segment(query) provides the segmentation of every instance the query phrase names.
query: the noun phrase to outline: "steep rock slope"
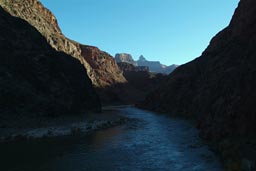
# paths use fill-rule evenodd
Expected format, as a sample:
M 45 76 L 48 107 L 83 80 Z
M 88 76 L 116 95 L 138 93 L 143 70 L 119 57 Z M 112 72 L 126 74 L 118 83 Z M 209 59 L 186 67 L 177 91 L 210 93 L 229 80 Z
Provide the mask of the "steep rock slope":
M 137 61 L 138 66 L 148 66 L 150 71 L 153 72 L 158 73 L 169 74 L 175 70 L 175 69 L 179 66 L 174 64 L 169 66 L 161 64 L 159 61 L 148 61 L 142 54 Z
M 132 64 L 125 62 L 118 62 L 118 64 L 117 62 L 118 66 L 120 69 L 121 70 L 124 72 L 127 71 L 135 71 L 136 70 L 136 66 L 135 66 Z
M 0 114 L 1 122 L 11 118 L 16 120 L 22 117 L 29 117 L 45 116 L 85 114 L 83 113 L 89 110 L 100 111 L 101 106 L 99 99 L 94 90 L 91 82 L 87 75 L 85 70 L 79 61 L 63 53 L 55 51 L 47 42 L 45 38 L 34 28 L 30 24 L 23 20 L 12 16 L 5 11 L 0 6 L 0 92 Z
M 163 69 L 161 72 L 161 73 L 168 74 L 172 73 L 178 66 L 179 68 L 179 65 L 173 64 L 169 66 L 167 66 L 164 68 Z
M 148 61 L 142 54 L 139 58 L 139 60 L 137 62 L 138 66 L 148 66 L 151 72 L 154 72 L 159 73 L 163 71 L 167 66 L 162 64 L 158 61 Z
M 256 0 L 241 0 L 229 26 L 215 36 L 211 41 L 207 49 L 203 52 L 202 56 L 178 68 L 169 76 L 168 80 L 146 99 L 143 105 L 148 109 L 159 110 L 179 115 L 196 116 L 199 120 L 199 127 L 203 136 L 212 139 L 219 139 L 228 136 L 244 136 L 255 135 L 256 125 L 256 111 L 255 107 L 256 97 L 256 41 Z
M 82 51 L 84 45 L 82 45 L 65 37 L 62 33 L 59 27 L 56 19 L 54 15 L 47 9 L 37 0 L 0 0 L 0 5 L 7 11 L 12 15 L 19 17 L 27 21 L 39 31 L 47 40 L 50 45 L 55 49 L 66 53 L 78 59 L 83 64 L 87 71 L 88 75 L 93 82 L 94 86 L 99 87 L 111 86 L 112 84 L 125 83 L 126 81 L 119 69 L 116 65 L 107 65 L 111 63 L 106 60 L 102 61 L 102 53 L 107 57 L 105 58 L 112 60 L 111 56 L 97 49 L 97 54 L 100 56 L 93 55 L 93 59 L 90 59 L 91 56 L 86 56 L 87 54 Z M 91 51 L 96 51 L 94 47 L 87 46 L 86 50 L 92 48 Z M 102 77 L 102 75 L 108 75 L 109 80 L 106 81 L 106 78 Z M 101 66 L 97 66 L 97 64 L 102 64 Z M 97 68 L 97 72 L 95 72 L 95 68 Z M 110 73 L 109 68 L 112 68 Z
M 130 54 L 124 53 L 118 53 L 115 55 L 115 59 L 117 63 L 122 63 L 123 62 L 131 64 L 135 66 L 137 66 L 137 62 L 136 61 L 135 62 L 133 58 Z
M 80 46 L 82 53 L 81 53 L 83 57 L 89 64 L 93 69 L 96 75 L 97 75 L 96 80 L 98 84 L 102 87 L 106 86 L 110 86 L 114 84 L 117 84 L 126 83 L 126 81 L 114 58 L 110 55 L 107 53 L 100 50 L 96 47 L 83 45 L 80 45 Z

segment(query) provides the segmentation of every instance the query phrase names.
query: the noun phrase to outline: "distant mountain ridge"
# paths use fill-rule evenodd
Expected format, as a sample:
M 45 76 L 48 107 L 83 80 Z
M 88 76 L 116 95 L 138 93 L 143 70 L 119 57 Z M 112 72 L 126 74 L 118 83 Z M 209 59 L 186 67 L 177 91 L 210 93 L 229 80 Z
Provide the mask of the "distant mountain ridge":
M 148 61 L 142 54 L 136 62 L 131 55 L 127 53 L 118 53 L 115 55 L 115 59 L 117 63 L 122 63 L 122 62 L 131 64 L 135 66 L 144 66 L 148 67 L 150 72 L 161 73 L 165 74 L 169 74 L 175 70 L 175 69 L 179 66 L 174 64 L 169 66 L 162 64 L 158 61 Z
M 115 59 L 117 63 L 122 63 L 123 62 L 131 64 L 135 66 L 137 66 L 138 65 L 136 61 L 135 62 L 132 56 L 132 55 L 125 53 L 118 53 L 115 55 Z
M 173 71 L 178 67 L 178 65 L 174 65 L 174 64 L 169 66 L 162 64 L 158 61 L 148 61 L 142 54 L 139 58 L 139 60 L 137 62 L 138 66 L 148 66 L 150 71 L 152 72 L 159 73 L 169 74 Z

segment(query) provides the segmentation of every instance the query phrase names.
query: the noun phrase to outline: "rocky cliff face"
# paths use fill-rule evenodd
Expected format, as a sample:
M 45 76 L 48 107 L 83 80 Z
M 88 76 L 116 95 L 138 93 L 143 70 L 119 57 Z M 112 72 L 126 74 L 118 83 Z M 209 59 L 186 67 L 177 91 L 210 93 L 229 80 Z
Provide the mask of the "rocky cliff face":
M 120 70 L 124 71 L 122 72 L 131 71 L 135 71 L 136 69 L 136 67 L 132 64 L 124 62 L 120 62 L 118 64 L 117 62 L 119 69 L 120 67 Z
M 149 72 L 149 67 L 147 66 L 135 66 L 129 63 L 123 62 L 119 62 L 121 63 L 117 63 L 118 66 L 120 70 L 122 70 L 124 72 L 132 71 L 136 72 L 141 71 Z
M 118 53 L 115 55 L 115 59 L 117 63 L 127 63 L 131 64 L 135 66 L 137 66 L 137 62 L 135 62 L 133 58 L 130 54 L 124 53 Z
M 256 0 L 241 0 L 228 27 L 221 31 L 211 40 L 210 44 L 200 57 L 188 63 L 177 68 L 159 88 L 149 96 L 146 99 L 142 105 L 148 109 L 166 112 L 172 114 L 189 116 L 197 118 L 199 128 L 201 136 L 209 140 L 213 140 L 214 146 L 221 156 L 225 163 L 226 169 L 231 171 L 240 170 L 256 170 L 256 143 L 255 139 L 256 121 L 256 111 L 255 107 L 256 97 Z
M 175 69 L 179 66 L 174 64 L 169 66 L 161 64 L 159 61 L 148 61 L 142 54 L 136 62 L 131 55 L 126 53 L 119 53 L 115 55 L 115 59 L 117 63 L 118 63 L 120 67 L 125 67 L 129 66 L 127 64 L 131 64 L 137 68 L 137 70 L 142 70 L 146 71 L 147 69 L 147 67 L 150 72 L 152 72 L 165 74 L 169 74 L 175 70 Z M 126 64 L 123 63 L 128 63 Z
M 150 71 L 153 72 L 158 73 L 169 74 L 173 71 L 178 67 L 178 65 L 174 65 L 168 66 L 162 64 L 158 61 L 148 61 L 142 54 L 139 58 L 139 60 L 137 62 L 138 66 L 148 66 Z
M 256 124 L 256 112 L 255 108 L 256 96 L 256 40 L 256 0 L 241 0 L 229 26 L 215 36 L 211 41 L 207 49 L 203 52 L 202 56 L 178 68 L 169 76 L 168 80 L 146 99 L 143 105 L 149 109 L 167 112 L 173 114 L 190 116 L 197 118 L 199 122 L 198 126 L 203 137 L 214 140 L 219 140 L 226 137 L 246 137 L 255 136 Z
M 146 59 L 145 57 L 141 55 L 139 58 L 139 60 L 137 62 L 139 66 L 148 66 L 151 72 L 157 72 L 155 73 L 162 72 L 160 71 L 167 67 L 168 66 L 163 65 L 158 61 L 150 61 L 146 60 Z
M 67 39 L 66 38 L 61 32 L 56 19 L 54 15 L 47 9 L 37 0 L 0 0 L 0 5 L 7 11 L 12 15 L 23 19 L 30 23 L 33 26 L 45 37 L 51 46 L 55 49 L 59 51 L 62 51 L 73 56 L 78 58 L 80 55 L 80 51 L 78 46 L 73 42 Z
M 163 69 L 161 72 L 161 73 L 168 74 L 172 73 L 178 66 L 179 68 L 179 65 L 178 65 L 172 64 L 174 65 L 167 66 L 164 68 Z
M 0 7 L 0 94 L 0 114 L 1 122 L 13 118 L 18 119 L 22 117 L 26 117 L 31 118 L 39 116 L 46 116 L 84 114 L 87 110 L 100 111 L 101 107 L 99 99 L 94 90 L 91 82 L 87 75 L 85 70 L 79 61 L 64 53 L 58 52 L 49 45 L 46 40 L 37 30 L 24 20 L 14 17 L 9 14 Z
M 106 87 L 111 86 L 115 84 L 122 84 L 127 82 L 117 64 L 114 58 L 107 53 L 100 50 L 96 47 L 83 45 L 79 45 L 82 51 L 82 53 L 81 53 L 83 57 L 89 64 L 94 71 L 97 76 L 95 79 L 96 79 L 96 81 L 100 87 Z
M 0 0 L 0 5 L 7 11 L 12 15 L 23 19 L 27 21 L 39 31 L 47 40 L 50 45 L 55 49 L 66 53 L 78 59 L 83 64 L 87 71 L 88 75 L 96 87 L 104 87 L 108 82 L 107 86 L 114 84 L 122 83 L 126 82 L 125 78 L 122 75 L 119 69 L 116 64 L 112 65 L 107 65 L 113 62 L 113 61 L 108 54 L 108 59 L 112 60 L 112 62 L 108 62 L 107 60 L 103 61 L 101 56 L 96 57 L 94 54 L 93 60 L 88 56 L 84 56 L 88 53 L 84 53 L 82 50 L 83 45 L 80 44 L 67 38 L 62 34 L 55 17 L 51 12 L 47 9 L 37 0 Z M 98 63 L 102 64 L 101 68 L 101 72 L 95 72 L 94 68 Z M 109 80 L 106 81 L 106 78 L 103 78 L 102 75 L 108 75 Z M 90 50 L 95 52 L 95 48 L 91 47 L 87 47 L 87 49 L 93 48 Z M 99 49 L 97 49 L 99 54 L 104 54 Z M 112 66 L 112 72 L 108 72 Z M 94 61 L 95 59 L 95 63 L 91 63 Z M 105 61 L 107 63 L 101 63 Z

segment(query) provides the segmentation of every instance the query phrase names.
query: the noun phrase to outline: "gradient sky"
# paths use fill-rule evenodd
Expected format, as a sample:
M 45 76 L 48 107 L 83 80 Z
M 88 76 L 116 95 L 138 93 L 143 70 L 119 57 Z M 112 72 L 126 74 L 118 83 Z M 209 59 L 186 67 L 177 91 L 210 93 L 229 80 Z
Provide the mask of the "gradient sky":
M 230 20 L 239 1 L 240 0 L 63 0 L 40 0 L 44 5 L 54 13 L 57 18 L 58 22 L 63 33 L 69 38 L 84 44 L 96 46 L 114 56 L 117 53 L 131 53 L 135 60 L 142 54 L 149 60 L 158 60 L 167 65 L 174 64 L 183 64 L 201 55 L 202 51 L 208 46 L 209 42 L 213 36 L 229 24 Z

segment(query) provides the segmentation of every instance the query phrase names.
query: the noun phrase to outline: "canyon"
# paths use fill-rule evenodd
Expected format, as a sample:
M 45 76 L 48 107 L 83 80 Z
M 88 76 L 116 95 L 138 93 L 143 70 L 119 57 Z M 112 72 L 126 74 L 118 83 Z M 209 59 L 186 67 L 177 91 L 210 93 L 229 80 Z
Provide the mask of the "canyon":
M 150 136 L 155 137 L 153 126 L 158 125 L 157 133 L 164 132 L 172 133 L 167 124 L 174 123 L 180 125 L 180 121 L 173 122 L 170 118 L 177 117 L 192 120 L 198 129 L 200 137 L 207 141 L 208 145 L 219 155 L 227 171 L 250 171 L 256 169 L 256 139 L 255 135 L 256 125 L 256 115 L 254 106 L 256 101 L 256 51 L 255 47 L 256 41 L 256 0 L 241 0 L 228 26 L 217 34 L 211 41 L 209 45 L 199 57 L 190 62 L 179 66 L 174 64 L 169 66 L 162 64 L 158 61 L 149 61 L 142 54 L 136 62 L 129 53 L 117 53 L 114 58 L 108 53 L 94 46 L 82 44 L 68 38 L 62 33 L 55 16 L 37 0 L 0 0 L 0 98 L 0 130 L 14 127 L 18 129 L 31 126 L 37 127 L 44 122 L 52 122 L 57 118 L 65 120 L 67 116 L 82 116 L 95 117 L 102 119 L 96 123 L 104 123 L 98 128 L 105 128 L 132 120 L 126 135 L 141 136 L 132 130 L 142 131 L 149 138 L 147 130 L 151 131 Z M 102 112 L 102 105 L 123 105 L 134 104 L 138 107 L 149 111 L 137 109 L 133 107 L 103 109 L 109 113 L 116 111 L 109 116 L 116 121 L 106 119 L 109 114 L 96 114 Z M 176 135 L 184 130 L 189 137 L 189 131 L 186 124 L 180 128 Z M 81 133 L 81 128 L 72 129 L 71 134 Z M 149 112 L 150 111 L 165 114 L 166 118 Z M 137 119 L 125 118 L 125 113 Z M 168 145 L 164 142 L 164 146 L 172 154 Z M 117 112 L 122 112 L 122 117 L 116 116 Z M 194 130 L 192 139 L 198 135 Z M 170 142 L 165 137 L 159 136 L 167 142 Z M 133 144 L 138 145 L 134 136 Z M 202 148 L 192 144 L 193 148 Z M 90 123 L 90 127 L 98 127 Z M 143 148 L 147 149 L 147 145 L 143 144 Z M 165 130 L 162 131 L 161 122 Z M 182 145 L 183 150 L 188 148 Z M 179 166 L 175 166 L 178 171 Z M 51 135 L 50 131 L 46 132 Z
M 169 75 L 167 80 L 150 95 L 146 99 L 141 105 L 147 109 L 158 111 L 175 115 L 175 114 L 191 118 L 196 118 L 201 136 L 209 140 L 218 142 L 218 149 L 224 158 L 229 158 L 228 170 L 240 170 L 244 159 L 250 163 L 255 163 L 255 145 L 256 115 L 254 105 L 256 101 L 256 93 L 255 89 L 256 83 L 256 57 L 255 45 L 256 39 L 256 2 L 253 0 L 241 0 L 228 27 L 221 31 L 211 40 L 210 44 L 201 56 L 192 61 L 177 68 L 174 72 Z M 233 157 L 233 163 L 230 161 Z

